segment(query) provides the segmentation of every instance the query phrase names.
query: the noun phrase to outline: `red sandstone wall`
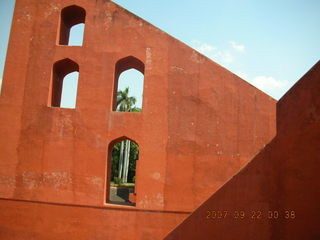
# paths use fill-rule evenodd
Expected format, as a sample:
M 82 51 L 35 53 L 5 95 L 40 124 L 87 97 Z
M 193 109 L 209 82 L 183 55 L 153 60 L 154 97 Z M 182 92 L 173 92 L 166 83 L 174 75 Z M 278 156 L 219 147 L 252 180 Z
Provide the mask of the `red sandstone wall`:
M 320 214 L 320 183 L 319 179 L 320 161 L 320 99 L 319 95 L 320 89 L 320 61 L 277 103 L 277 123 L 278 132 L 276 137 L 243 169 L 204 203 L 197 210 L 164 239 L 184 240 L 205 239 L 291 239 L 306 239 L 315 240 L 320 238 L 319 218 Z M 245 211 L 245 218 L 237 217 L 236 211 Z M 279 217 L 272 215 L 267 211 L 278 211 Z M 222 216 L 214 218 L 218 211 L 222 211 Z M 286 219 L 286 211 L 290 211 L 291 218 Z M 224 211 L 228 211 L 226 216 Z
M 101 207 L 91 207 L 83 206 L 83 207 L 68 205 L 60 205 L 47 203 L 25 202 L 6 200 L 0 200 L 0 239 L 5 239 L 9 240 L 14 239 L 21 240 L 40 239 L 52 240 L 63 239 L 74 240 L 103 239 L 130 240 L 134 239 L 143 240 L 162 239 L 168 232 L 172 228 L 186 216 L 178 212 L 170 212 L 139 210 L 120 209 Z
M 108 146 L 113 140 L 125 136 L 134 140 L 141 146 L 137 172 L 137 210 L 149 210 L 183 212 L 185 216 L 206 199 L 251 159 L 275 135 L 275 100 L 253 87 L 225 69 L 158 29 L 111 2 L 102 0 L 93 1 L 89 0 L 17 0 L 0 100 L 0 197 L 4 199 L 14 199 L 94 206 L 100 207 L 96 216 L 104 216 L 107 208 L 116 207 L 105 205 L 107 157 Z M 117 61 L 126 56 L 133 56 L 145 63 L 143 113 L 126 113 L 112 112 L 112 95 L 114 84 L 114 68 Z M 80 73 L 76 110 L 47 107 L 52 66 L 55 62 L 68 57 L 79 64 Z M 83 47 L 56 46 L 58 24 L 61 8 L 76 4 L 86 9 L 86 23 Z M 120 226 L 127 226 L 126 213 L 133 219 L 132 212 L 113 211 L 119 221 L 113 221 L 107 214 L 102 224 L 114 222 Z M 173 214 L 170 221 L 179 222 L 182 218 Z M 169 230 L 174 224 L 164 224 L 162 229 Z M 162 236 L 154 231 L 151 240 Z M 39 205 L 33 205 L 30 211 L 36 211 Z M 139 231 L 144 232 L 144 225 L 139 225 Z M 115 236 L 113 231 L 108 231 L 109 237 Z M 145 216 L 147 222 L 154 218 Z M 15 231 L 8 226 L 7 232 Z M 67 207 L 60 211 L 69 211 Z

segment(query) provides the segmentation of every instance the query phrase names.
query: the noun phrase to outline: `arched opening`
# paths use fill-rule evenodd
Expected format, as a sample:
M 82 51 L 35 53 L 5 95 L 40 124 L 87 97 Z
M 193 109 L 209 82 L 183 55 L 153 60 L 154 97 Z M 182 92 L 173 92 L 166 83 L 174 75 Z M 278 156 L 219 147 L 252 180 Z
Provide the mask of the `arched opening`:
M 61 96 L 61 100 L 60 107 L 63 108 L 75 108 L 76 106 L 77 91 L 78 85 L 79 72 L 76 72 L 76 71 L 66 75 L 63 80 L 62 92 Z
M 144 71 L 145 67 L 143 62 L 132 56 L 130 56 L 120 60 L 116 63 L 115 70 L 114 92 L 113 103 L 113 111 L 130 112 L 141 112 L 142 110 L 143 95 L 144 81 Z
M 79 65 L 73 61 L 69 59 L 64 59 L 55 63 L 53 67 L 50 88 L 48 103 L 49 106 L 56 107 L 71 108 L 75 108 L 76 104 L 77 90 L 79 74 Z
M 107 203 L 125 205 L 135 206 L 136 188 L 135 189 L 136 179 L 136 164 L 139 157 L 139 145 L 135 142 L 127 138 L 122 138 L 119 140 L 117 140 L 111 143 L 109 147 L 109 155 L 108 174 L 109 178 L 107 182 Z
M 71 46 L 81 46 L 83 45 L 83 41 L 84 33 L 85 24 L 81 23 L 76 25 L 75 25 L 71 27 L 70 32 L 68 45 Z
M 85 21 L 86 13 L 84 9 L 80 7 L 73 5 L 74 6 L 65 7 L 61 12 L 60 24 L 59 37 L 59 44 L 62 45 L 77 46 L 81 46 L 82 44 L 84 33 Z

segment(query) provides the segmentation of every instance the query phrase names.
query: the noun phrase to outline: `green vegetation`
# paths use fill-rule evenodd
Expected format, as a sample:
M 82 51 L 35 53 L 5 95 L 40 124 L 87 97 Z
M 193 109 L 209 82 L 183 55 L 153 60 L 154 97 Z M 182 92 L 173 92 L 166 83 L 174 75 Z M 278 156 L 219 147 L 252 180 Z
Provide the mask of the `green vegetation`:
M 111 182 L 111 186 L 121 186 L 130 187 L 134 187 L 135 185 L 135 183 L 125 183 L 117 184 L 113 182 Z
M 113 180 L 112 184 L 116 185 L 127 186 L 134 186 L 135 182 L 136 162 L 138 158 L 139 154 L 139 149 L 138 145 L 134 142 L 127 139 L 122 141 L 115 144 L 112 151 L 112 160 L 111 179 Z M 129 97 L 129 88 L 127 88 L 123 91 L 117 92 L 117 111 L 128 112 L 141 112 L 140 108 L 135 107 L 136 99 L 135 97 Z
M 119 185 L 124 185 L 125 183 L 120 176 L 119 178 L 119 166 L 120 154 L 121 142 L 119 142 L 115 144 L 113 149 L 112 152 L 112 164 L 111 179 L 113 179 L 114 184 Z M 129 160 L 128 173 L 128 179 L 127 183 L 135 183 L 136 159 L 137 161 L 139 154 L 139 148 L 137 144 L 131 141 L 130 146 Z M 121 141 L 124 142 L 127 140 L 123 140 L 125 141 Z
M 117 94 L 117 111 L 124 112 L 141 112 L 141 108 L 135 107 L 136 99 L 135 97 L 129 97 L 129 89 L 128 87 L 123 91 L 118 91 Z

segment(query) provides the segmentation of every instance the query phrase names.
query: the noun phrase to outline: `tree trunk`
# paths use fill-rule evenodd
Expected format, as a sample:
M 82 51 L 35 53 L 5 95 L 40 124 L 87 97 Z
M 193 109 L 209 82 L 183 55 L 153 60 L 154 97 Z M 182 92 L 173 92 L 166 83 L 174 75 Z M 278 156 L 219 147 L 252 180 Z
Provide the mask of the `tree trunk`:
M 124 159 L 123 176 L 123 183 L 127 183 L 128 179 L 127 180 L 128 176 L 129 163 L 130 151 L 130 140 L 126 140 L 125 149 Z
M 119 162 L 118 174 L 118 178 L 122 178 L 123 164 L 124 148 L 124 141 L 121 141 L 120 153 Z

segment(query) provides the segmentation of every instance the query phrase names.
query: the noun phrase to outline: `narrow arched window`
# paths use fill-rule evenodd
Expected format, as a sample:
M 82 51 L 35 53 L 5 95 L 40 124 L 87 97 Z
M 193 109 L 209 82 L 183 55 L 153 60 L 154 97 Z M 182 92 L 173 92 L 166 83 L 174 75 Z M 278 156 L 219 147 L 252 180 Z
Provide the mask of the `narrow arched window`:
M 68 74 L 64 77 L 63 81 L 60 106 L 62 108 L 75 108 L 76 106 L 77 91 L 78 85 L 79 72 L 75 71 L 73 72 Z
M 130 112 L 141 112 L 142 110 L 143 97 L 144 79 L 144 71 L 145 67 L 143 62 L 132 56 L 130 56 L 120 60 L 116 63 L 115 70 L 114 90 L 113 97 L 113 111 Z
M 108 203 L 135 206 L 136 193 L 135 183 L 136 185 L 136 162 L 139 157 L 139 145 L 135 142 L 127 138 L 123 137 L 110 143 L 109 148 L 108 172 L 107 189 L 107 198 L 106 202 Z
M 85 24 L 81 23 L 76 25 L 75 24 L 72 28 L 71 26 L 70 32 L 68 45 L 71 46 L 82 46 L 83 44 L 83 40 Z
M 52 77 L 50 86 L 49 101 L 49 106 L 55 107 L 70 108 L 75 108 L 76 105 L 77 89 L 79 74 L 79 65 L 73 61 L 69 59 L 64 59 L 55 63 L 53 67 L 52 73 Z
M 86 13 L 84 9 L 80 7 L 74 5 L 64 8 L 61 12 L 60 24 L 59 31 L 59 44 L 62 45 L 77 46 L 81 46 L 83 41 L 84 34 L 85 22 Z

